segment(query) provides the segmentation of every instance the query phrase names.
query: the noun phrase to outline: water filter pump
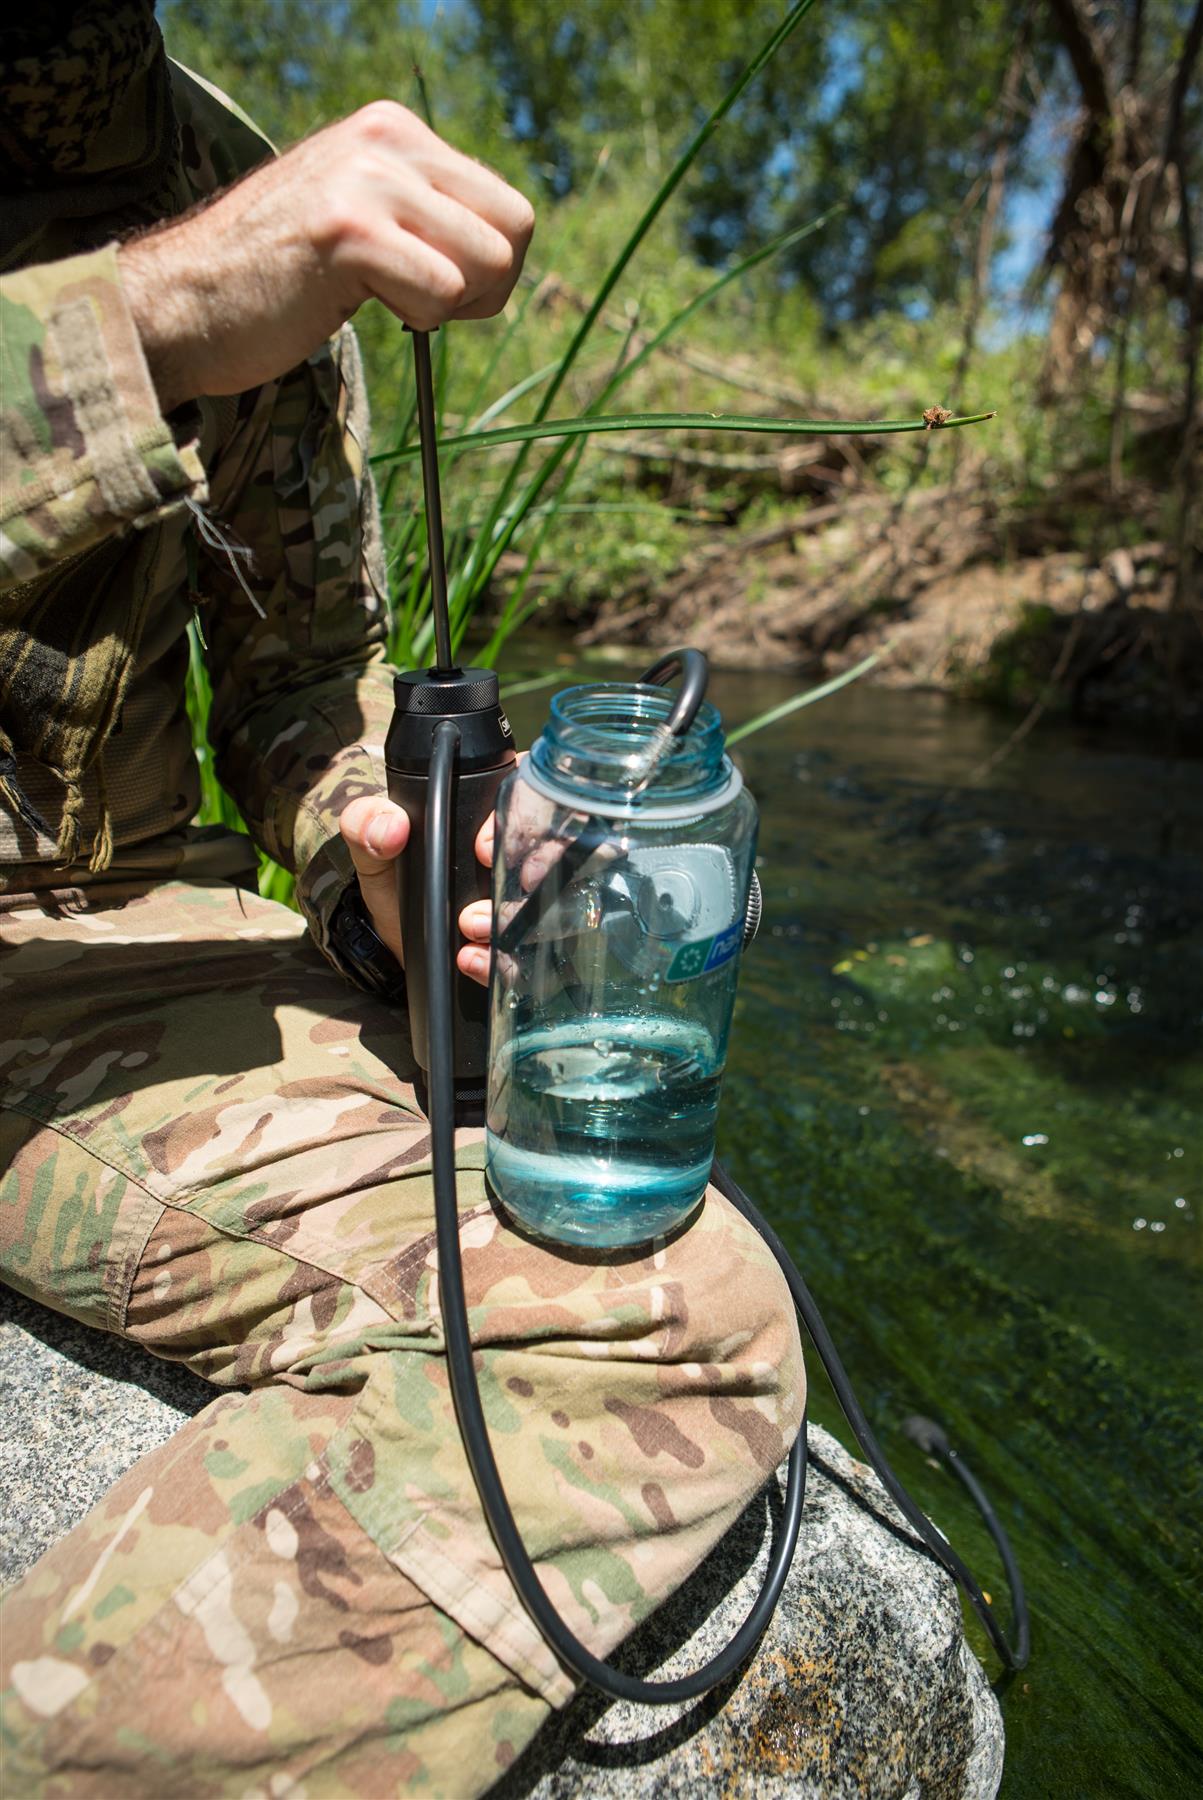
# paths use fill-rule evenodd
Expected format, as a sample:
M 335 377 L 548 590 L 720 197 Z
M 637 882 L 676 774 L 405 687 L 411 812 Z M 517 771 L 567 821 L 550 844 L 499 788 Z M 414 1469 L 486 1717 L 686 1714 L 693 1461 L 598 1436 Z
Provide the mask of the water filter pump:
M 399 865 L 399 899 L 413 1041 L 428 1091 L 440 1297 L 450 1381 L 462 1439 L 487 1522 L 515 1590 L 552 1650 L 575 1675 L 612 1697 L 653 1704 L 692 1701 L 737 1671 L 758 1643 L 780 1599 L 801 1524 L 806 1472 L 806 1418 L 790 1452 L 785 1503 L 761 1593 L 735 1637 L 704 1668 L 677 1680 L 648 1683 L 598 1659 L 568 1629 L 551 1604 L 524 1547 L 492 1453 L 474 1366 L 459 1243 L 454 1136 L 457 1119 L 474 1116 L 490 1056 L 482 1000 L 454 970 L 453 919 L 483 890 L 474 841 L 515 761 L 512 739 L 491 671 L 459 670 L 451 655 L 428 338 L 413 333 L 436 650 L 434 667 L 397 677 L 398 708 L 386 747 L 390 796 L 411 811 L 411 838 Z M 686 974 L 692 962 L 718 969 L 734 955 L 743 915 L 707 933 L 723 884 L 704 873 L 706 858 L 684 867 L 680 842 L 688 813 L 678 813 L 666 843 L 624 843 L 597 792 L 559 794 L 553 747 L 548 748 L 540 778 L 562 811 L 545 839 L 558 849 L 533 891 L 506 888 L 512 856 L 498 868 L 491 982 L 495 1015 L 516 988 L 509 968 L 530 952 L 534 969 L 554 967 L 564 943 L 548 926 L 573 887 L 588 888 L 593 863 L 613 874 L 608 897 L 595 891 L 598 917 L 623 915 L 612 953 L 628 974 Z M 957 1581 L 1007 1669 L 1026 1666 L 1030 1629 L 1022 1580 L 1003 1527 L 963 1463 L 949 1448 L 945 1459 L 973 1496 L 1002 1558 L 1011 1592 L 1016 1636 L 1012 1646 L 973 1575 L 895 1477 L 861 1409 L 819 1311 L 777 1234 L 716 1161 L 709 1178 L 756 1228 L 777 1260 L 858 1443 L 886 1490 L 939 1564 Z M 681 672 L 680 692 L 636 743 L 629 744 L 629 802 L 653 796 L 656 772 L 683 751 L 700 705 L 706 667 L 696 653 L 683 653 L 648 675 Z M 720 849 L 733 857 L 728 902 L 747 889 L 755 825 L 714 845 L 703 837 L 692 850 Z M 580 1004 L 584 983 L 560 973 L 540 990 L 554 1029 Z M 509 1062 L 489 1093 L 500 1108 L 522 1054 L 515 1028 Z M 596 1087 L 614 1052 L 589 1039 L 594 1059 L 583 1085 Z M 549 1070 L 562 1100 L 578 1100 L 569 1068 Z M 543 1146 L 556 1143 L 555 1120 L 539 1101 Z M 642 1088 L 648 1094 L 646 1043 L 642 1037 L 631 1060 L 643 1066 Z M 504 798 L 499 842 L 505 838 L 509 802 Z M 676 934 L 672 957 L 665 970 L 661 953 Z M 527 1050 L 541 1057 L 549 1045 L 527 1041 Z M 712 1034 L 708 1061 L 722 1068 Z M 702 808 L 705 791 L 689 802 Z

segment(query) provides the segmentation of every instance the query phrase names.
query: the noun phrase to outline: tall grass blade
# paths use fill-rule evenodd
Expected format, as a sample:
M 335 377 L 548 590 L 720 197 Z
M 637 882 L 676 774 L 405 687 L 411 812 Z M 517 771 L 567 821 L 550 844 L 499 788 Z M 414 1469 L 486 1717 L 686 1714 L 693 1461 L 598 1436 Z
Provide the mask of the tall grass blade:
M 886 644 L 881 650 L 875 651 L 851 668 L 816 688 L 810 689 L 771 709 L 726 734 L 726 744 L 729 748 L 749 736 L 794 712 L 828 697 L 866 674 L 893 648 L 892 644 Z
M 507 699 L 545 688 L 564 678 L 563 671 L 554 671 L 513 683 L 503 682 L 504 694 Z
M 586 415 L 573 419 L 545 420 L 456 436 L 441 443 L 440 448 L 467 448 L 482 449 L 513 443 L 527 443 L 546 438 L 570 438 L 623 431 L 670 430 L 691 429 L 791 436 L 870 435 L 922 432 L 932 429 L 924 420 L 872 420 L 808 419 L 703 413 L 636 413 L 613 415 Z M 949 418 L 938 429 L 945 430 L 988 421 L 996 415 L 991 411 Z M 417 444 L 371 458 L 374 463 L 418 456 Z
M 819 231 L 832 217 L 846 209 L 842 202 L 830 208 L 815 220 L 781 234 L 745 257 L 721 274 L 689 303 L 673 315 L 615 374 L 586 410 L 591 412 L 605 404 L 612 394 L 672 336 L 709 304 L 720 292 L 761 264 Z
M 536 412 L 536 420 L 546 419 L 555 399 L 616 286 L 649 230 L 715 131 L 753 81 L 802 22 L 815 0 L 800 0 L 764 42 L 695 133 L 627 237 L 569 343 Z M 472 547 L 458 587 L 468 596 L 468 606 L 474 605 L 530 505 L 534 503 L 560 462 L 556 456 L 549 459 L 530 484 L 505 530 L 494 536 L 495 521 L 505 516 L 528 454 L 525 441 L 503 479 L 487 529 Z
M 509 389 L 487 407 L 471 425 L 472 432 L 487 428 L 494 420 L 502 415 L 514 404 L 548 378 L 558 366 L 556 362 L 552 362 L 537 370 Z
M 505 330 L 497 337 L 487 363 L 476 383 L 466 409 L 470 413 L 476 410 L 511 340 L 520 327 L 537 293 L 539 284 L 531 279 L 517 305 L 507 305 L 505 316 Z M 604 149 L 597 157 L 581 196 L 580 203 L 566 220 L 561 221 L 558 231 L 545 252 L 546 266 L 550 269 L 578 232 L 582 221 L 588 217 L 588 203 L 596 188 L 608 161 L 608 152 Z
M 710 138 L 753 81 L 802 22 L 816 0 L 799 0 L 744 68 L 696 132 L 645 209 L 616 257 L 563 355 L 559 369 L 541 403 L 538 417 L 546 417 L 556 396 L 616 286 L 640 244 Z

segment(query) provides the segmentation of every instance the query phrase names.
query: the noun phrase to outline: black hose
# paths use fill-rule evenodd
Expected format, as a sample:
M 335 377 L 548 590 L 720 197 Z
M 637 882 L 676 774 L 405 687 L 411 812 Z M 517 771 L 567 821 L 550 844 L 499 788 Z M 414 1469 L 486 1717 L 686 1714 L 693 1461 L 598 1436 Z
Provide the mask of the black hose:
M 979 1511 L 1000 1555 L 1012 1597 L 1012 1605 L 1019 1632 L 1019 1648 L 1026 1663 L 1029 1642 L 1027 1609 L 1022 1576 L 1005 1530 L 980 1482 L 951 1444 L 945 1431 L 933 1421 L 913 1414 L 902 1422 L 903 1432 L 927 1454 L 944 1462 L 965 1487 Z
M 969 1569 L 907 1493 L 890 1466 L 860 1406 L 833 1341 L 814 1300 L 776 1232 L 725 1169 L 716 1161 L 712 1170 L 712 1180 L 761 1235 L 773 1253 L 789 1285 L 796 1308 L 813 1341 L 854 1436 L 884 1488 L 943 1568 L 954 1578 L 973 1607 L 1005 1667 L 1016 1671 L 1027 1665 L 1030 1649 L 1030 1624 L 1022 1580 L 1006 1535 L 979 1485 L 963 1465 L 952 1464 L 983 1511 L 988 1526 L 1002 1556 L 1011 1592 L 1016 1644 L 1012 1647 Z
M 700 1697 L 740 1668 L 767 1628 L 787 1578 L 800 1528 L 806 1481 L 806 1416 L 790 1452 L 785 1508 L 762 1591 L 739 1631 L 716 1657 L 689 1677 L 651 1683 L 626 1674 L 594 1656 L 567 1628 L 547 1597 L 523 1544 L 490 1445 L 474 1367 L 460 1252 L 454 1154 L 454 1025 L 452 1000 L 451 805 L 459 733 L 452 720 L 437 726 L 431 762 L 427 819 L 426 901 L 432 1157 L 440 1297 L 452 1394 L 465 1451 L 494 1542 L 519 1597 L 551 1648 L 570 1671 L 611 1697 L 646 1704 L 685 1702 Z M 905 1491 L 885 1457 L 860 1406 L 818 1308 L 775 1231 L 717 1160 L 711 1172 L 715 1184 L 761 1235 L 781 1267 L 797 1309 L 817 1349 L 853 1433 L 888 1494 L 934 1556 L 963 1590 L 1007 1669 L 1024 1668 L 1029 1656 L 1030 1629 L 1022 1581 L 1003 1528 L 985 1502 L 986 1520 L 1004 1559 L 1015 1618 L 1016 1643 L 1013 1649 L 969 1569 Z M 954 1462 L 957 1473 L 981 1506 L 986 1496 L 964 1465 Z
M 704 654 L 696 649 L 686 648 L 667 653 L 638 677 L 639 685 L 667 685 L 673 674 L 680 672 L 682 678 L 677 697 L 666 723 L 673 736 L 683 736 L 688 732 L 704 699 L 709 673 L 708 662 Z
M 452 780 L 459 734 L 451 720 L 436 727 L 430 773 L 427 819 L 426 903 L 432 1157 L 440 1297 L 452 1394 L 465 1451 L 487 1520 L 502 1561 L 524 1606 L 557 1656 L 577 1676 L 615 1698 L 651 1705 L 695 1700 L 739 1670 L 759 1642 L 772 1617 L 791 1566 L 802 1519 L 806 1470 L 806 1417 L 790 1452 L 785 1506 L 762 1591 L 740 1629 L 720 1653 L 696 1673 L 674 1680 L 647 1682 L 616 1669 L 592 1654 L 567 1628 L 552 1605 L 527 1554 L 507 1500 L 489 1440 L 474 1367 L 460 1253 L 454 1157 L 453 1011 L 452 1007 L 450 869 Z

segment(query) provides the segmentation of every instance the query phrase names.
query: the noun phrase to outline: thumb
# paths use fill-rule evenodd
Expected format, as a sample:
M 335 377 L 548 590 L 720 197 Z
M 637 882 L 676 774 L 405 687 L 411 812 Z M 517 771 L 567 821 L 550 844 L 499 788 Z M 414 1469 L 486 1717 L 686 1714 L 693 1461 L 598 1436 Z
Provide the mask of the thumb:
M 410 833 L 410 823 L 406 812 L 382 795 L 361 797 L 351 802 L 339 817 L 340 832 L 349 849 L 358 878 L 361 896 L 377 934 L 402 965 L 404 960 L 398 912 L 395 873 L 397 859 L 405 847 Z
M 403 809 L 382 795 L 360 797 L 350 802 L 341 814 L 339 822 L 340 832 L 349 849 L 354 866 L 361 877 L 373 877 L 391 871 L 396 859 L 407 843 L 410 830 L 408 815 Z

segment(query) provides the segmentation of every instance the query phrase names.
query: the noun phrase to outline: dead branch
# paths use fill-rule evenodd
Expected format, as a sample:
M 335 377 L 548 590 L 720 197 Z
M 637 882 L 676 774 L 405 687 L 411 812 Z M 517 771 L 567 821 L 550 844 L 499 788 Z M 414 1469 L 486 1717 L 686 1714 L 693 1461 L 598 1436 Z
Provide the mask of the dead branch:
M 1108 117 L 1113 109 L 1114 101 L 1106 48 L 1095 26 L 1092 8 L 1080 0 L 1050 0 L 1050 8 L 1056 20 L 1060 37 L 1069 56 L 1084 102 L 1092 114 L 1099 118 Z

